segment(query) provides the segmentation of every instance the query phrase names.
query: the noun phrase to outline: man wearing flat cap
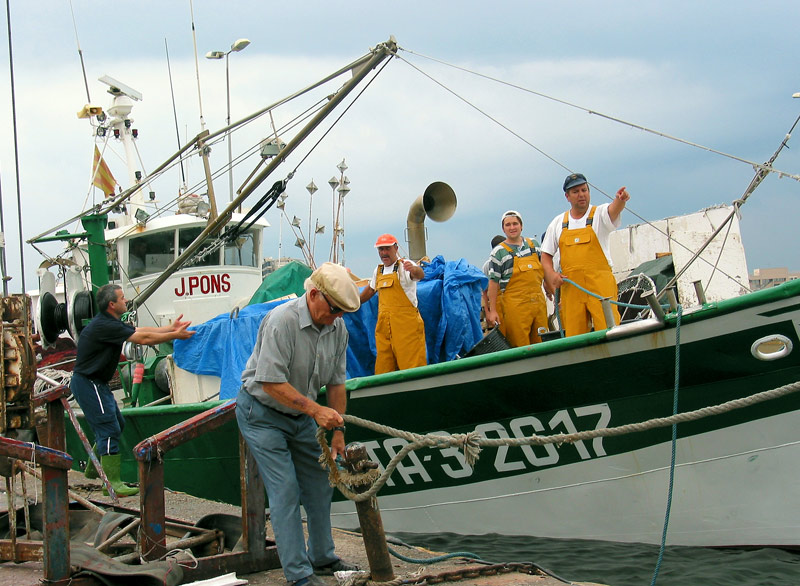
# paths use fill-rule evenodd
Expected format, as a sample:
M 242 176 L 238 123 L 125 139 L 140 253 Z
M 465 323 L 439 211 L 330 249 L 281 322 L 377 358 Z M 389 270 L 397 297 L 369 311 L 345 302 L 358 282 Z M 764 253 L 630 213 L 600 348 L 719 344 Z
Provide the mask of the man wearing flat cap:
M 617 285 L 612 272 L 609 248 L 610 234 L 621 225 L 620 215 L 630 197 L 624 185 L 618 190 L 612 202 L 596 206 L 590 205 L 590 191 L 588 182 L 583 174 L 573 173 L 566 178 L 563 187 L 566 198 L 570 205 L 570 210 L 555 217 L 547 229 L 542 246 L 542 262 L 546 284 L 550 292 L 560 288 L 560 321 L 567 337 L 613 326 L 606 323 L 600 300 L 595 297 L 568 283 L 562 287 L 563 280 L 567 278 L 581 287 L 602 297 L 617 299 Z M 560 272 L 555 269 L 552 258 L 560 253 Z M 619 313 L 615 304 L 612 309 L 616 325 L 620 323 Z
M 354 312 L 360 308 L 359 292 L 346 268 L 332 263 L 325 263 L 305 281 L 305 294 L 273 309 L 262 319 L 254 349 L 242 374 L 243 383 L 237 398 L 236 415 L 241 432 L 256 460 L 259 472 L 265 484 L 270 507 L 270 517 L 284 574 L 290 585 L 311 586 L 324 584 L 316 575 L 332 575 L 334 571 L 358 569 L 336 556 L 331 532 L 330 513 L 332 490 L 325 471 L 318 462 L 321 451 L 315 435 L 318 427 L 335 430 L 331 442 L 332 457 L 345 453 L 343 414 L 346 408 L 345 371 L 348 334 L 341 316 L 343 312 Z M 301 504 L 306 510 L 308 541 L 306 545 L 300 509 Z M 326 386 L 326 407 L 317 402 L 318 391 Z
M 418 309 L 417 282 L 424 278 L 424 270 L 411 260 L 400 258 L 398 252 L 398 240 L 390 234 L 384 234 L 378 237 L 375 246 L 382 262 L 377 266 L 369 282 L 361 292 L 360 299 L 362 303 L 366 302 L 377 292 L 379 296 L 378 301 L 378 313 L 375 332 L 376 357 L 375 366 L 375 374 L 391 372 L 426 365 L 427 361 L 424 323 Z

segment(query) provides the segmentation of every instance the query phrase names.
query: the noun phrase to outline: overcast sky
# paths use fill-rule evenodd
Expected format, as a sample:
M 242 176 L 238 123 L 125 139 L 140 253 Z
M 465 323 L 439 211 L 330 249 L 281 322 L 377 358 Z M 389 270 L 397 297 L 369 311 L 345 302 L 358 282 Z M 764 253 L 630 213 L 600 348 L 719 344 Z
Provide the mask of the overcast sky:
M 346 263 L 358 275 L 368 275 L 379 260 L 373 246 L 376 236 L 388 231 L 403 239 L 409 205 L 433 181 L 447 181 L 458 195 L 458 210 L 446 224 L 427 221 L 428 253 L 482 265 L 506 208 L 521 211 L 526 235 L 538 235 L 555 215 L 567 209 L 561 187 L 568 170 L 584 172 L 594 186 L 593 204 L 625 185 L 633 196 L 623 217 L 624 225 L 692 212 L 739 198 L 755 172 L 749 165 L 586 113 L 592 110 L 751 161 L 764 162 L 772 155 L 800 112 L 800 45 L 797 32 L 800 2 L 640 2 L 287 2 L 194 0 L 193 6 L 204 120 L 211 131 L 224 126 L 226 114 L 225 62 L 203 59 L 208 50 L 227 50 L 235 39 L 248 38 L 252 45 L 230 57 L 231 110 L 234 121 L 323 77 L 394 35 L 402 49 L 298 170 L 289 185 L 286 211 L 307 226 L 309 199 L 305 186 L 313 179 L 317 186 L 312 217 L 329 227 L 317 242 L 317 262 L 325 261 L 330 243 L 331 190 L 326 183 L 344 157 L 351 189 L 346 201 Z M 110 98 L 97 77 L 109 75 L 144 94 L 133 113 L 144 171 L 152 170 L 178 148 L 165 50 L 168 44 L 179 130 L 183 140 L 200 132 L 200 118 L 189 0 L 152 1 L 46 0 L 10 0 L 23 236 L 25 240 L 78 213 L 85 206 L 94 144 L 89 123 L 75 114 L 87 101 L 78 49 L 82 49 L 92 102 L 108 107 Z M 799 271 L 796 214 L 800 185 L 794 179 L 769 176 L 742 209 L 741 227 L 749 268 L 783 266 Z M 17 197 L 7 35 L 0 54 L 2 64 L 0 167 L 7 261 L 12 293 L 21 290 Z M 269 212 L 265 256 L 277 256 L 280 232 L 285 255 L 299 256 L 286 223 L 275 209 Z M 800 174 L 800 136 L 791 140 L 774 167 L 791 174 Z M 241 138 L 234 136 L 234 152 L 269 135 L 269 119 L 261 119 Z M 587 110 L 495 83 L 429 60 L 426 56 L 498 79 Z M 24 244 L 26 288 L 35 288 L 39 254 Z M 228 160 L 225 144 L 213 147 L 212 168 L 219 169 Z M 309 145 L 268 180 L 281 179 L 300 162 Z M 177 180 L 158 187 L 159 200 L 172 200 L 179 186 Z M 222 206 L 229 199 L 226 175 L 214 184 Z M 196 161 L 187 169 L 190 186 L 199 183 L 203 171 Z M 249 161 L 234 170 L 237 186 L 254 167 Z M 124 181 L 117 159 L 108 156 L 113 173 Z M 276 113 L 276 124 L 285 124 L 287 115 Z M 424 71 L 451 91 L 418 72 L 412 65 Z

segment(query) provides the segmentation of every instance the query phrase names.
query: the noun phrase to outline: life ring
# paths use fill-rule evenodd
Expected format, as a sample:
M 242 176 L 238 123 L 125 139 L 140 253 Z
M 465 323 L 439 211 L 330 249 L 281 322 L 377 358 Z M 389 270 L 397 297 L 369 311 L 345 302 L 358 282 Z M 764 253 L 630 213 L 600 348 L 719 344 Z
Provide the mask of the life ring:
M 751 353 L 756 359 L 766 361 L 776 360 L 788 356 L 791 352 L 793 348 L 792 341 L 784 335 L 774 334 L 757 339 L 751 346 Z M 761 350 L 761 346 L 767 344 L 780 344 L 780 349 L 773 351 L 765 352 Z

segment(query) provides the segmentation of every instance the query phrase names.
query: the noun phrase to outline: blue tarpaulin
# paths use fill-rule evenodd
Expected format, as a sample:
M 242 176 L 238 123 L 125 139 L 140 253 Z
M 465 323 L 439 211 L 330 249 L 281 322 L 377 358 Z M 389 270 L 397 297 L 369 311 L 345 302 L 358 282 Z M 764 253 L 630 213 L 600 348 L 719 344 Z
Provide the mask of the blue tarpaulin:
M 429 263 L 423 264 L 425 278 L 418 283 L 417 291 L 420 312 L 425 323 L 428 364 L 450 360 L 467 353 L 482 337 L 480 322 L 480 294 L 487 284 L 487 280 L 481 270 L 462 259 L 458 261 L 446 261 L 438 255 Z M 235 317 L 224 314 L 195 327 L 197 334 L 187 340 L 175 340 L 173 357 L 179 367 L 197 374 L 215 375 L 221 377 L 220 399 L 234 398 L 240 385 L 240 375 L 254 346 L 261 320 L 272 309 L 286 300 L 248 305 Z M 347 378 L 371 375 L 374 370 L 375 348 L 374 331 L 377 317 L 378 299 L 377 294 L 357 312 L 343 315 L 349 334 L 349 346 L 347 356 Z

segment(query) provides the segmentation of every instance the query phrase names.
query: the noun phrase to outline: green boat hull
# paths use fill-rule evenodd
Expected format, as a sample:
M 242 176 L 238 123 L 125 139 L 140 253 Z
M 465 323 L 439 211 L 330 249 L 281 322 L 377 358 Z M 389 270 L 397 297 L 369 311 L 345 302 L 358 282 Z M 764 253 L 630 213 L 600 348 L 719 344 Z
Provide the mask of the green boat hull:
M 672 415 L 675 396 L 675 367 L 679 366 L 678 411 L 685 412 L 723 403 L 800 381 L 800 350 L 772 360 L 759 359 L 752 349 L 758 339 L 779 336 L 794 348 L 800 349 L 800 280 L 772 289 L 705 306 L 680 317 L 670 314 L 665 323 L 627 324 L 615 329 L 389 374 L 350 380 L 348 413 L 377 423 L 420 434 L 481 432 L 486 438 L 499 439 L 575 432 L 637 423 Z M 562 445 L 485 448 L 472 468 L 455 448 L 422 449 L 401 463 L 379 495 L 387 530 L 523 533 L 569 537 L 596 537 L 592 531 L 580 531 L 580 524 L 544 518 L 539 503 L 555 508 L 575 497 L 574 484 L 583 486 L 579 497 L 600 507 L 617 493 L 630 495 L 641 511 L 642 524 L 619 535 L 608 529 L 599 537 L 628 541 L 659 541 L 666 495 L 663 475 L 668 467 L 672 427 L 660 428 Z M 800 392 L 678 425 L 679 466 L 692 471 L 692 486 L 719 489 L 716 476 L 703 481 L 705 474 L 737 474 L 731 463 L 749 447 L 800 459 L 797 449 L 777 448 L 791 442 L 785 427 L 800 422 Z M 165 486 L 208 499 L 240 504 L 238 436 L 234 421 L 165 455 Z M 127 455 L 139 441 L 216 405 L 203 404 L 127 409 L 122 451 Z M 767 541 L 764 528 L 750 535 L 734 523 L 726 525 L 713 518 L 702 527 L 683 530 L 674 542 L 696 545 L 757 544 L 751 540 Z M 383 466 L 408 442 L 350 425 L 346 440 L 364 442 L 371 457 Z M 785 531 L 772 530 L 776 545 L 800 545 L 800 516 L 793 513 Z M 357 527 L 352 503 L 334 502 L 334 524 Z M 736 510 L 758 508 L 762 496 L 737 490 L 729 507 Z M 774 517 L 787 487 L 778 486 L 764 518 Z M 692 515 L 709 516 L 709 510 L 693 511 L 689 505 L 675 514 L 691 526 Z M 123 478 L 136 480 L 135 461 L 128 455 L 123 466 Z M 519 502 L 511 508 L 480 504 L 505 498 Z M 652 499 L 658 493 L 655 515 L 636 499 Z M 85 459 L 72 436 L 67 442 L 75 459 Z M 547 487 L 547 496 L 537 493 L 536 486 Z M 465 501 L 459 508 L 452 504 L 453 497 Z M 637 475 L 659 478 L 642 482 Z M 519 507 L 539 512 L 520 514 Z M 564 498 L 550 502 L 562 490 Z M 703 458 L 716 464 L 702 466 Z

